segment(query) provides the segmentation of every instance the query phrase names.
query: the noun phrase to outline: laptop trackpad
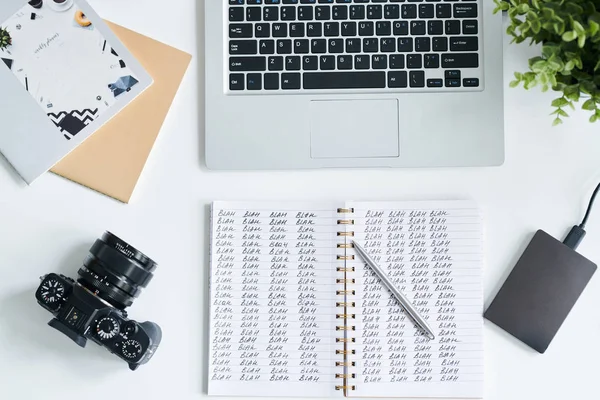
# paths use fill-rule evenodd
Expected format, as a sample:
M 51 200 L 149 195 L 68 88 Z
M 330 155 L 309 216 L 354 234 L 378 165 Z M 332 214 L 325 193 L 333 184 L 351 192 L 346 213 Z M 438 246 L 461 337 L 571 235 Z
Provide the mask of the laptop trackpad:
M 399 127 L 398 102 L 395 98 L 388 100 L 334 100 L 312 101 L 310 106 L 311 148 L 311 158 L 366 158 L 399 157 Z

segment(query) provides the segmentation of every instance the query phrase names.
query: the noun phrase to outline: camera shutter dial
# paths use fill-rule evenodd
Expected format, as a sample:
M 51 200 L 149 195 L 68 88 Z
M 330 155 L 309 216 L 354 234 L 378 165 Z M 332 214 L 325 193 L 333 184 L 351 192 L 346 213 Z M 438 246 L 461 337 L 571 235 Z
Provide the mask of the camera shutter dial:
M 142 346 L 139 341 L 131 339 L 130 340 L 126 340 L 122 345 L 122 352 L 125 357 L 129 359 L 134 359 L 138 357 L 142 352 Z
M 45 303 L 51 305 L 56 303 L 64 299 L 65 289 L 64 285 L 56 279 L 49 279 L 42 284 L 40 288 L 40 293 L 42 298 Z
M 120 331 L 120 327 L 119 323 L 115 318 L 111 317 L 104 317 L 98 321 L 96 328 L 97 336 L 102 340 L 109 340 L 115 337 Z

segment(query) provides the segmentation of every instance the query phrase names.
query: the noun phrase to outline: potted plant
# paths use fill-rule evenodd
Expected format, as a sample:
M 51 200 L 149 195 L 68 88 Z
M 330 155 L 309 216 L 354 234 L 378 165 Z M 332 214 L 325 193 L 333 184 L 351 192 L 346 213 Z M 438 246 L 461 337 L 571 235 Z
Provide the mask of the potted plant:
M 7 29 L 0 27 L 0 50 L 5 51 L 3 50 L 12 44 L 12 39 Z
M 510 19 L 510 24 L 506 32 L 513 37 L 512 42 L 519 43 L 527 41 L 531 44 L 542 44 L 540 55 L 529 60 L 529 71 L 523 73 L 515 72 L 515 80 L 510 83 L 511 88 L 522 84 L 526 90 L 538 85 L 544 92 L 552 89 L 561 95 L 552 101 L 554 125 L 562 123 L 562 117 L 568 117 L 565 107 L 574 108 L 574 104 L 582 100 L 581 108 L 591 112 L 590 122 L 595 122 L 600 119 L 600 11 L 600 1 L 596 0 L 494 0 L 497 6 L 494 12 L 506 11 Z

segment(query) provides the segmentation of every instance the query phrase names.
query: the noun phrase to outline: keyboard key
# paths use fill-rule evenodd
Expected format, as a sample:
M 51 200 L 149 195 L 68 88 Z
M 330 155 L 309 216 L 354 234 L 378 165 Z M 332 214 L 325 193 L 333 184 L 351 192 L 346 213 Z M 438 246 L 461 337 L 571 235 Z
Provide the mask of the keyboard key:
M 394 71 L 392 72 L 388 72 L 388 87 L 391 88 L 406 88 L 408 85 L 407 71 Z
M 327 52 L 327 43 L 326 39 L 312 39 L 311 42 L 311 52 L 314 54 L 322 54 Z
M 256 38 L 267 38 L 271 37 L 271 25 L 268 23 L 256 23 L 254 29 Z
M 404 69 L 405 65 L 405 56 L 401 54 L 397 54 L 395 55 L 390 55 L 389 60 L 389 68 L 392 69 Z
M 231 40 L 229 43 L 229 54 L 233 55 L 237 54 L 242 55 L 248 55 L 257 54 L 257 40 Z
M 415 88 L 420 88 L 425 86 L 425 76 L 424 71 L 411 71 L 409 74 L 409 83 L 410 87 Z
M 434 18 L 434 6 L 431 4 L 420 4 L 418 9 L 419 11 L 419 18 L 426 19 Z
M 417 9 L 416 5 L 412 4 L 403 4 L 401 10 L 401 17 L 404 19 L 413 19 L 417 17 Z
M 277 41 L 277 54 L 291 54 L 292 52 L 292 40 L 288 39 L 281 39 Z
M 369 56 L 365 55 L 356 55 L 354 58 L 354 68 L 358 70 L 365 69 L 370 69 L 370 60 Z
M 279 19 L 279 7 L 273 6 L 271 7 L 265 7 L 263 11 L 263 20 L 266 21 L 278 21 Z
M 436 7 L 436 17 L 441 19 L 445 19 L 453 17 L 452 16 L 452 9 L 450 4 L 437 4 Z
M 425 54 L 424 57 L 424 67 L 427 68 L 439 68 L 440 63 L 439 60 L 439 55 L 437 54 Z
M 408 35 L 409 26 L 408 21 L 395 21 L 393 27 L 393 34 L 397 36 L 402 35 Z
M 414 39 L 415 47 L 415 51 L 418 52 L 429 52 L 431 49 L 430 38 L 428 37 L 418 37 Z
M 280 85 L 280 78 L 278 73 L 268 73 L 264 75 L 264 89 L 267 90 L 278 90 Z
M 329 53 L 335 54 L 344 52 L 344 44 L 343 39 L 329 39 L 328 44 L 328 49 Z
M 231 91 L 245 90 L 244 74 L 230 74 L 229 79 L 229 87 Z
M 368 6 L 367 7 L 367 18 L 370 19 L 382 19 L 383 15 L 382 5 L 370 5 Z
M 410 23 L 411 35 L 425 35 L 426 33 L 426 26 L 425 21 L 413 21 L 411 22 Z
M 282 71 L 284 67 L 284 60 L 282 56 L 274 56 L 268 58 L 268 70 L 271 71 Z
M 229 24 L 229 36 L 231 39 L 244 38 L 253 38 L 253 28 L 252 24 Z
M 357 53 L 361 51 L 361 40 L 359 39 L 346 39 L 346 52 L 349 53 Z
M 413 39 L 409 37 L 407 38 L 399 38 L 398 41 L 397 51 L 400 52 L 412 52 L 413 50 Z
M 428 35 L 443 35 L 444 31 L 443 26 L 443 22 L 438 20 L 433 20 L 435 21 L 428 21 Z
M 308 72 L 304 74 L 304 89 L 346 89 L 386 88 L 386 74 L 382 71 L 366 71 L 364 72 Z
M 387 64 L 388 66 L 387 59 L 387 55 L 373 55 L 372 58 L 372 69 L 387 69 Z
M 436 88 L 443 87 L 443 80 L 441 79 L 435 78 L 437 79 L 427 79 L 427 87 L 431 87 Z
M 297 39 L 295 40 L 294 41 L 294 53 L 297 54 L 305 54 L 309 53 L 310 48 L 309 41 L 308 39 Z
M 318 22 L 312 22 L 306 24 L 306 28 L 307 36 L 310 37 L 321 37 L 322 35 L 322 23 Z
M 297 16 L 298 14 L 298 20 L 306 20 L 308 21 L 313 20 L 313 7 L 311 6 L 300 6 L 299 8 L 298 6 L 298 11 Z
M 339 70 L 348 70 L 352 69 L 353 65 L 353 61 L 352 56 L 346 55 L 342 55 L 344 56 L 338 56 L 337 59 L 337 66 Z
M 319 6 L 315 7 L 315 19 L 318 20 L 327 20 L 331 19 L 331 8 L 328 6 Z
M 374 38 L 367 38 L 363 39 L 363 52 L 367 53 L 371 53 L 378 52 L 379 50 L 379 44 L 378 39 Z
M 423 67 L 422 64 L 422 56 L 419 54 L 410 54 L 406 56 L 406 65 L 408 69 L 419 69 Z
M 380 46 L 381 52 L 388 53 L 392 53 L 396 51 L 396 40 L 393 38 L 382 38 L 380 41 Z
M 301 60 L 299 56 L 287 56 L 285 60 L 285 65 L 286 63 L 285 69 L 288 71 L 297 71 L 301 69 Z
M 294 38 L 301 37 L 305 37 L 305 24 L 303 23 L 290 23 L 289 28 L 289 33 L 290 37 Z
M 378 21 L 376 24 L 376 34 L 379 36 L 387 36 L 391 35 L 392 27 L 392 26 L 391 22 L 387 21 Z
M 340 28 L 340 24 L 337 22 L 327 22 L 325 23 L 324 24 L 324 36 L 329 37 L 335 37 L 339 36 Z
M 281 11 L 280 12 L 281 16 L 281 20 L 286 21 L 295 21 L 296 19 L 296 7 L 292 6 L 283 6 L 285 7 L 281 7 Z
M 460 87 L 461 85 L 460 79 L 446 79 L 445 82 L 445 86 L 448 87 Z
M 335 56 L 331 56 L 327 55 L 329 56 L 321 56 L 319 57 L 320 63 L 320 69 L 323 70 L 335 70 Z
M 272 36 L 274 37 L 281 38 L 285 38 L 289 36 L 288 34 L 287 23 L 273 23 L 272 26 Z
M 254 73 L 249 73 L 246 78 L 247 88 L 249 90 L 261 90 L 262 88 L 262 76 L 259 72 L 258 74 Z
M 237 22 L 244 21 L 244 8 L 242 7 L 230 7 L 229 10 L 229 21 L 232 22 Z
M 478 38 L 474 36 L 470 37 L 450 37 L 449 39 L 450 47 L 450 51 L 478 51 Z
M 454 18 L 476 18 L 478 14 L 477 9 L 477 4 L 471 3 L 466 3 L 468 4 L 462 3 L 464 4 L 454 4 Z
M 384 18 L 387 19 L 396 20 L 400 18 L 400 6 L 398 5 L 388 5 L 384 6 Z
M 261 21 L 262 13 L 261 7 L 247 7 L 246 10 L 246 21 Z
M 261 40 L 259 46 L 260 54 L 274 54 L 275 52 L 275 41 L 273 40 Z
M 433 51 L 440 52 L 447 51 L 448 49 L 448 41 L 446 37 L 434 37 L 432 41 L 433 43 Z
M 344 36 L 357 36 L 357 23 L 355 22 L 343 22 L 341 25 L 341 35 Z
M 446 70 L 445 73 L 445 78 L 448 79 L 460 79 L 461 77 L 461 71 L 459 70 Z
M 281 88 L 284 90 L 289 90 L 300 89 L 301 87 L 301 74 L 299 73 L 282 73 L 281 76 Z
M 318 70 L 318 66 L 319 60 L 317 56 L 304 56 L 302 59 L 302 68 L 305 70 Z
M 374 26 L 373 22 L 361 22 L 358 24 L 359 30 L 359 35 L 362 36 L 373 36 L 374 34 Z
M 348 8 L 345 4 L 340 6 L 334 6 L 332 12 L 332 19 L 337 20 L 344 20 L 348 19 Z
M 478 87 L 479 85 L 479 79 L 477 78 L 464 78 L 463 81 L 463 86 L 466 87 Z
M 478 21 L 476 20 L 463 20 L 462 22 L 462 26 L 463 34 L 477 34 L 478 32 Z
M 454 20 L 446 20 L 445 23 L 445 31 L 447 35 L 453 35 L 460 34 L 460 21 Z
M 357 20 L 361 20 L 365 19 L 365 15 L 366 15 L 365 11 L 365 7 L 362 5 L 352 5 L 350 8 L 350 19 Z
M 477 53 L 445 53 L 441 55 L 442 59 L 442 68 L 475 68 L 479 67 L 479 58 Z
M 266 57 L 230 57 L 229 61 L 230 71 L 236 72 L 237 71 L 266 71 Z

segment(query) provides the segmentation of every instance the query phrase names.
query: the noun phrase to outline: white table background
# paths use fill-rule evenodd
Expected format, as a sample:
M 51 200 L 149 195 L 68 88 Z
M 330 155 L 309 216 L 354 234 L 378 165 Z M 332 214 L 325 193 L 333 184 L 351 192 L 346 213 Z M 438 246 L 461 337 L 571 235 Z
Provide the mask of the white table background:
M 194 59 L 130 205 L 125 205 L 48 173 L 27 188 L 2 158 L 0 168 L 0 398 L 57 400 L 67 398 L 104 399 L 198 399 L 206 397 L 208 311 L 208 207 L 212 200 L 381 200 L 473 198 L 483 207 L 486 218 L 485 300 L 488 305 L 534 232 L 540 228 L 560 238 L 581 218 L 591 191 L 600 179 L 600 124 L 587 124 L 588 113 L 579 112 L 560 127 L 551 128 L 550 105 L 553 94 L 507 88 L 505 101 L 507 158 L 500 168 L 408 170 L 330 170 L 269 172 L 210 172 L 204 166 L 203 123 L 203 1 L 188 0 L 90 0 L 101 16 L 194 54 Z M 160 262 L 153 281 L 129 311 L 132 319 L 157 321 L 164 330 L 163 343 L 150 363 L 131 373 L 125 363 L 91 342 L 85 350 L 46 325 L 52 316 L 36 304 L 34 296 L 39 276 L 53 271 L 75 276 L 93 241 L 108 228 Z M 600 392 L 600 275 L 596 275 L 587 288 L 545 355 L 535 353 L 486 321 L 485 327 L 486 371 L 485 400 L 528 400 L 597 399 Z M 525 70 L 527 58 L 537 53 L 526 46 L 509 46 L 505 40 L 505 82 L 515 70 Z M 600 203 L 579 252 L 600 263 Z

